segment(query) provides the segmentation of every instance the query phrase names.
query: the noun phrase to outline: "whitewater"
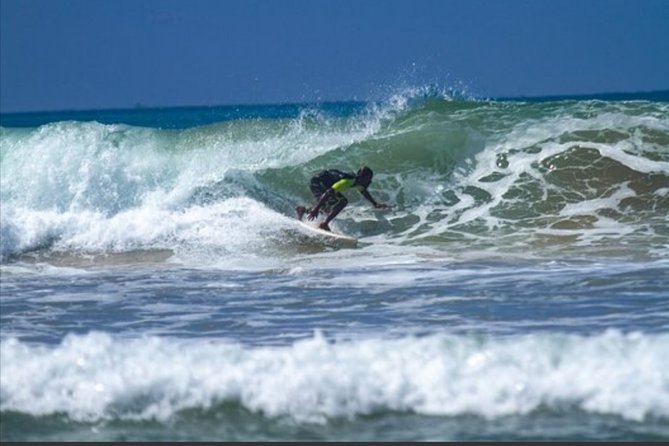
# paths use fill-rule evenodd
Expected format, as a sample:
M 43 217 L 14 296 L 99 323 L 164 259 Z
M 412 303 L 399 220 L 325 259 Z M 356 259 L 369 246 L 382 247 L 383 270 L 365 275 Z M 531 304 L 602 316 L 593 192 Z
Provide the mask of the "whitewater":
M 476 100 L 415 88 L 381 101 L 38 113 L 0 115 L 0 438 L 4 441 L 181 441 L 616 440 L 669 440 L 669 104 L 662 97 L 637 99 Z M 370 193 L 392 209 L 376 210 L 356 192 L 348 194 L 350 203 L 330 226 L 359 240 L 357 248 L 335 248 L 304 231 L 294 218 L 294 206 L 314 203 L 308 185 L 312 175 L 325 167 L 355 172 L 363 164 L 375 171 Z

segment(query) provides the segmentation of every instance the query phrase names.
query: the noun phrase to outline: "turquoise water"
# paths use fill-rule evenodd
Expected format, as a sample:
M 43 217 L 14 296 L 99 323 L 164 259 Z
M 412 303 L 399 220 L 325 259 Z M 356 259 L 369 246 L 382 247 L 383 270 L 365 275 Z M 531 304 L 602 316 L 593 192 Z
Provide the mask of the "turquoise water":
M 669 260 L 669 105 L 663 96 L 472 101 L 418 89 L 375 103 L 358 102 L 46 113 L 2 115 L 0 133 L 0 305 L 0 437 L 4 440 L 238 440 L 667 440 L 669 436 Z M 376 171 L 370 191 L 378 201 L 395 205 L 388 211 L 375 210 L 356 193 L 332 227 L 360 239 L 357 249 L 335 249 L 306 234 L 293 219 L 293 207 L 313 200 L 307 186 L 311 174 L 327 166 L 353 171 L 364 163 Z

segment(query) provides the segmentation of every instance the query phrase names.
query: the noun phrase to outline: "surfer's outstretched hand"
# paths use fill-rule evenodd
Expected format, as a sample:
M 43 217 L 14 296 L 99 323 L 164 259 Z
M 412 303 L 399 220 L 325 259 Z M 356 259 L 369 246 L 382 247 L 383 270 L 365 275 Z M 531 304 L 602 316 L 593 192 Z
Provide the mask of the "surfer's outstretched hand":
M 310 221 L 315 219 L 318 215 L 318 210 L 315 208 L 308 213 L 307 217 Z

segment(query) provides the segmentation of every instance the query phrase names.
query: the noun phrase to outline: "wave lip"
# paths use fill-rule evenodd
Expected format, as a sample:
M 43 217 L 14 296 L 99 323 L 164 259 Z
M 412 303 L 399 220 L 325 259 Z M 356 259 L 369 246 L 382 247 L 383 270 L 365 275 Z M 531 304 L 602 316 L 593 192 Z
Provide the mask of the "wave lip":
M 616 415 L 636 422 L 648 418 L 669 419 L 669 366 L 666 352 L 669 346 L 669 335 L 624 334 L 613 330 L 589 337 L 552 334 L 520 336 L 500 339 L 442 335 L 388 340 L 374 339 L 340 342 L 327 341 L 321 334 L 286 347 L 249 347 L 223 342 L 149 338 L 130 340 L 116 339 L 106 334 L 70 335 L 58 346 L 35 346 L 6 338 L 1 345 L 0 410 L 20 412 L 35 416 L 64 413 L 77 422 L 111 419 L 154 419 L 165 421 L 184 409 L 197 408 L 206 410 L 225 402 L 237 402 L 250 410 L 271 417 L 288 417 L 300 422 L 318 422 L 386 411 L 395 411 L 444 416 L 472 414 L 489 418 L 527 413 L 544 408 L 558 409 L 569 407 L 591 413 Z

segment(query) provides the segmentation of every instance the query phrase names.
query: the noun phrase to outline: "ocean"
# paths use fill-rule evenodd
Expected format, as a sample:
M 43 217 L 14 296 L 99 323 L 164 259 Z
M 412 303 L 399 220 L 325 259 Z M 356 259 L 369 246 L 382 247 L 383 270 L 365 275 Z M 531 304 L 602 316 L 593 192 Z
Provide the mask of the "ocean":
M 0 117 L 0 441 L 477 441 L 669 440 L 669 103 L 664 95 L 635 98 L 566 98 L 487 100 L 458 97 L 426 88 L 403 91 L 380 101 L 5 114 Z M 294 206 L 314 203 L 308 185 L 312 175 L 325 167 L 354 171 L 364 164 L 374 169 L 371 196 L 393 208 L 376 210 L 356 192 L 347 193 L 350 203 L 330 226 L 359 240 L 356 248 L 337 248 L 309 235 L 294 219 Z

